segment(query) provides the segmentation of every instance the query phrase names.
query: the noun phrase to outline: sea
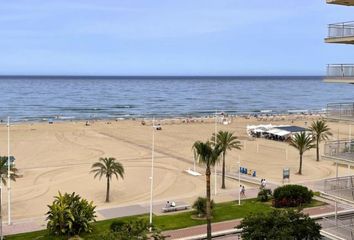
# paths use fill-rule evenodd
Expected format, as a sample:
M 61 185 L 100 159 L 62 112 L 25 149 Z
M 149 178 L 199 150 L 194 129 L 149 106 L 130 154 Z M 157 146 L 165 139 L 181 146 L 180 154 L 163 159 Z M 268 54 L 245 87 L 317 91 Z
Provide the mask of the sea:
M 231 114 L 269 114 L 307 112 L 320 112 L 325 110 L 328 103 L 354 102 L 354 85 L 347 84 L 325 83 L 322 77 L 314 76 L 303 76 L 227 77 L 131 77 L 37 76 L 1 76 L 0 81 L 0 119 L 4 121 L 9 116 L 12 121 L 22 122 L 31 121 L 47 121 L 51 119 L 58 121 L 92 119 L 121 119 L 158 117 L 162 118 L 212 115 L 216 112 L 223 112 Z

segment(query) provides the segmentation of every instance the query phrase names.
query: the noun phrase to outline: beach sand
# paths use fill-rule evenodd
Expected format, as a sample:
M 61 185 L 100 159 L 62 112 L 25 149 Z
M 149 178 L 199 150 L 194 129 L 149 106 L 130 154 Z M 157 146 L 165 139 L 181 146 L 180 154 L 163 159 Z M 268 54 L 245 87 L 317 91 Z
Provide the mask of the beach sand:
M 58 192 L 75 192 L 92 201 L 100 208 L 149 202 L 150 196 L 150 179 L 152 128 L 149 124 L 142 126 L 139 120 L 122 120 L 109 122 L 103 121 L 91 122 L 90 126 L 85 126 L 85 122 L 57 122 L 53 124 L 43 123 L 28 123 L 16 124 L 11 127 L 11 154 L 16 157 L 16 166 L 23 177 L 12 183 L 12 215 L 14 219 L 42 217 L 47 210 L 47 206 Z M 162 124 L 162 131 L 155 131 L 155 157 L 154 200 L 162 202 L 169 200 L 180 200 L 190 203 L 199 196 L 205 196 L 205 176 L 194 177 L 187 174 L 183 170 L 193 167 L 193 154 L 191 148 L 193 143 L 198 140 L 206 141 L 216 129 L 212 121 L 207 122 Z M 299 163 L 298 152 L 285 143 L 262 139 L 250 139 L 246 134 L 246 125 L 267 123 L 278 124 L 292 124 L 298 126 L 305 126 L 306 121 L 308 126 L 312 120 L 283 121 L 269 122 L 260 121 L 254 118 L 248 119 L 237 117 L 228 125 L 217 124 L 218 129 L 233 131 L 245 146 L 243 150 L 233 150 L 227 154 L 227 172 L 235 172 L 237 168 L 237 160 L 239 155 L 241 160 L 241 166 L 256 170 L 258 178 L 265 178 L 269 181 L 281 184 L 282 178 L 282 168 L 289 167 L 291 172 L 290 183 L 310 181 L 335 176 L 335 165 L 329 161 L 315 162 L 315 149 L 305 153 L 303 165 L 303 175 L 296 175 Z M 125 166 L 125 179 L 113 180 L 111 186 L 111 203 L 104 203 L 105 197 L 106 183 L 105 179 L 99 180 L 94 178 L 89 172 L 92 164 L 102 157 L 114 157 Z M 215 201 L 232 200 L 229 193 L 238 191 L 238 181 L 227 180 L 227 190 L 218 189 L 219 194 Z M 335 137 L 339 136 L 348 138 L 349 129 L 347 124 L 329 123 Z M 0 155 L 7 155 L 7 129 L 5 125 L 0 125 Z M 339 175 L 345 175 L 349 172 L 346 167 L 340 167 Z M 5 205 L 7 193 L 5 188 L 3 200 Z M 204 172 L 204 168 L 198 167 L 198 172 Z M 256 186 L 243 183 L 248 188 Z M 219 176 L 218 187 L 222 184 Z M 4 215 L 6 211 L 4 206 Z

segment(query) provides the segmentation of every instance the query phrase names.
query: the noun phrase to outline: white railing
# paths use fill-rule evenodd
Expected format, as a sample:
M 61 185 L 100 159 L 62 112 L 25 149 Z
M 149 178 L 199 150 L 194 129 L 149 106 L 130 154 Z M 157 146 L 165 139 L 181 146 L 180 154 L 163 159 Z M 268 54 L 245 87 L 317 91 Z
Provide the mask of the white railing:
M 327 77 L 334 77 L 343 78 L 350 77 L 354 78 L 354 64 L 331 64 L 327 65 Z
M 341 22 L 343 23 L 329 24 L 328 29 L 328 38 L 334 38 L 345 37 L 349 37 L 353 36 L 354 38 L 354 22 Z

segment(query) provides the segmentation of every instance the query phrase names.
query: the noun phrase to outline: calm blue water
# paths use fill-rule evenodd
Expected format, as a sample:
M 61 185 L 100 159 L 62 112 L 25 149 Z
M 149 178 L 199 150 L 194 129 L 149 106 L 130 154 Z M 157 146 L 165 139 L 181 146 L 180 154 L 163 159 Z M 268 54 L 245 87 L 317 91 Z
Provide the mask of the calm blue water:
M 256 112 L 263 110 L 273 110 L 273 112 L 285 112 L 289 110 L 320 110 L 325 108 L 327 103 L 334 102 L 354 102 L 354 85 L 324 83 L 321 78 L 316 77 L 288 78 L 290 77 L 244 78 L 239 77 L 232 79 L 204 79 L 196 78 L 164 79 L 89 79 L 85 78 L 45 79 L 28 78 L 16 79 L 0 78 L 0 119 L 4 119 L 8 116 L 18 121 L 40 120 L 45 118 L 76 119 L 103 118 L 122 118 L 158 116 L 204 115 L 210 114 L 217 109 L 221 111 L 229 111 L 233 113 Z

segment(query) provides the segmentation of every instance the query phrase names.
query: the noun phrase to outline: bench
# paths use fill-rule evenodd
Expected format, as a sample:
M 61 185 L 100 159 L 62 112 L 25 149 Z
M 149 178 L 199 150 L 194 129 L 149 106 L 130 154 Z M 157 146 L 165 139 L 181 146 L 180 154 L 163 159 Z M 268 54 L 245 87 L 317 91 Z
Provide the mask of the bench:
M 170 212 L 175 211 L 186 210 L 191 206 L 187 205 L 177 205 L 179 206 L 172 207 L 172 206 L 170 207 L 166 207 L 162 208 L 162 211 L 165 212 Z

